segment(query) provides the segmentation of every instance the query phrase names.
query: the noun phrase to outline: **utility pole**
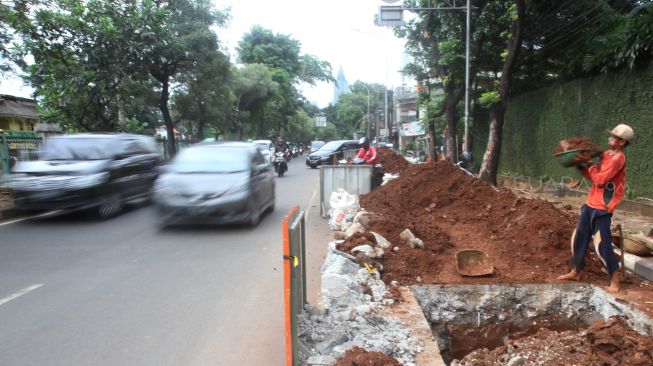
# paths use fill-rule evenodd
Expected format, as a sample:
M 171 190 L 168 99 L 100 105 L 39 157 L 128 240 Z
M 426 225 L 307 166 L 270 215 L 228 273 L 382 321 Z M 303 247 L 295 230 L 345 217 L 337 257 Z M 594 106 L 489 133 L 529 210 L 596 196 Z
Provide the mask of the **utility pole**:
M 468 124 L 469 108 L 469 100 L 470 58 L 470 36 L 471 12 L 470 1 L 472 0 L 467 0 L 466 21 L 466 53 L 465 60 L 466 58 L 465 75 L 465 101 L 464 124 L 463 149 L 463 152 L 469 152 L 469 128 Z

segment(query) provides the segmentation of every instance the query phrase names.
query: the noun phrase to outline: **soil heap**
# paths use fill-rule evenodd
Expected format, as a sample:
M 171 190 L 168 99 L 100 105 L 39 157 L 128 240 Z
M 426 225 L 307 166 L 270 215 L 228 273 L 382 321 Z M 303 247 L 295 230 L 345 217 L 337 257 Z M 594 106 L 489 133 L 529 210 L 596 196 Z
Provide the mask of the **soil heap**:
M 514 340 L 508 340 L 504 345 L 493 350 L 481 349 L 473 352 L 464 357 L 462 361 L 453 364 L 463 366 L 475 366 L 515 364 L 532 364 L 558 366 L 574 365 L 634 365 L 641 366 L 653 364 L 653 338 L 634 332 L 622 318 L 610 318 L 607 322 L 602 320 L 596 322 L 583 332 L 571 331 L 557 332 L 546 329 L 541 329 L 534 335 Z
M 576 136 L 560 141 L 558 145 L 554 151 L 554 155 L 567 151 L 574 150 L 601 151 L 600 147 L 595 144 L 591 141 L 589 137 L 583 136 Z
M 403 172 L 407 168 L 411 165 L 406 159 L 391 150 L 387 149 L 378 149 L 377 152 L 378 161 L 383 167 L 384 173 L 392 173 L 394 174 Z
M 397 250 L 387 250 L 381 261 L 383 265 L 382 278 L 387 284 L 396 279 L 401 286 L 420 283 L 444 284 L 463 283 L 552 283 L 556 276 L 568 270 L 570 237 L 575 226 L 576 215 L 557 209 L 552 203 L 542 200 L 531 200 L 518 197 L 508 190 L 497 190 L 489 184 L 470 176 L 446 161 L 438 161 L 433 163 L 410 165 L 396 179 L 368 194 L 361 197 L 361 206 L 373 214 L 369 230 L 377 232 L 387 238 Z M 462 249 L 478 249 L 486 252 L 495 268 L 494 275 L 487 277 L 464 277 L 458 274 L 455 264 L 455 253 Z M 588 261 L 582 280 L 606 280 L 606 275 L 601 273 L 597 259 Z M 406 227 L 425 243 L 425 248 L 412 248 L 400 242 L 399 235 Z M 360 244 L 361 237 L 352 238 Z M 352 245 L 346 241 L 342 247 Z
M 345 355 L 337 360 L 334 366 L 401 366 L 401 364 L 393 358 L 380 352 L 370 352 L 358 347 L 354 347 L 353 349 L 346 351 Z

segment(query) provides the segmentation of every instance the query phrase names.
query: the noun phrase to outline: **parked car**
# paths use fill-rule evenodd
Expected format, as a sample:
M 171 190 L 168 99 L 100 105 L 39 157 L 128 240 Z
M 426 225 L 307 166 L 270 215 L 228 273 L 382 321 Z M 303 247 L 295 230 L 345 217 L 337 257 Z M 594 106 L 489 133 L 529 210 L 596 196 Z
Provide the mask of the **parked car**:
M 358 150 L 360 147 L 358 140 L 338 140 L 336 141 L 332 141 L 324 145 L 318 150 L 308 155 L 305 164 L 311 168 L 316 168 L 321 165 L 333 164 L 333 160 L 340 160 L 344 158 L 344 150 Z
M 23 161 L 15 164 L 8 185 L 14 196 L 15 205 L 19 208 L 25 210 L 93 209 L 100 218 L 113 217 L 121 212 L 125 203 L 132 200 L 148 197 L 153 183 L 157 176 L 161 156 L 156 143 L 152 137 L 127 134 L 77 134 L 47 138 L 41 147 L 36 161 Z
M 254 144 L 239 142 L 223 142 L 211 144 L 195 145 L 183 150 L 172 160 L 155 184 L 153 199 L 159 213 L 160 221 L 162 226 L 187 223 L 198 224 L 246 223 L 256 227 L 264 211 L 275 209 L 275 183 L 271 167 Z
M 268 162 L 273 163 L 274 158 L 275 154 L 275 149 L 274 145 L 271 140 L 254 140 L 253 143 L 257 145 L 261 151 L 261 152 Z
M 318 150 L 323 146 L 325 145 L 325 142 L 323 141 L 311 141 L 310 148 L 310 153 L 316 152 Z

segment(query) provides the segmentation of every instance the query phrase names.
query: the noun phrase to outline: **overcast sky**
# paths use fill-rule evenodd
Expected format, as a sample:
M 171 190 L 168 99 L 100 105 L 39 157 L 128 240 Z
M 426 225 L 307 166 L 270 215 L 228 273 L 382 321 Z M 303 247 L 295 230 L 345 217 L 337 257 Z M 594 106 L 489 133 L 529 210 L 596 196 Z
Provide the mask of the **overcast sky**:
M 235 48 L 244 34 L 257 24 L 278 33 L 289 35 L 301 42 L 301 52 L 315 55 L 320 59 L 331 63 L 335 77 L 340 66 L 343 68 L 347 81 L 351 84 L 358 79 L 368 83 L 378 83 L 393 87 L 401 86 L 402 81 L 398 71 L 402 66 L 403 40 L 396 38 L 390 28 L 378 27 L 373 24 L 374 15 L 378 10 L 378 6 L 385 5 L 381 0 L 331 0 L 327 1 L 307 0 L 213 0 L 218 9 L 231 8 L 231 20 L 226 28 L 217 30 L 218 36 L 235 63 Z M 320 83 L 317 87 L 305 87 L 304 94 L 309 100 L 321 107 L 325 107 L 331 102 L 333 95 L 333 84 Z M 29 97 L 32 90 L 22 85 L 19 80 L 1 80 L 0 93 Z

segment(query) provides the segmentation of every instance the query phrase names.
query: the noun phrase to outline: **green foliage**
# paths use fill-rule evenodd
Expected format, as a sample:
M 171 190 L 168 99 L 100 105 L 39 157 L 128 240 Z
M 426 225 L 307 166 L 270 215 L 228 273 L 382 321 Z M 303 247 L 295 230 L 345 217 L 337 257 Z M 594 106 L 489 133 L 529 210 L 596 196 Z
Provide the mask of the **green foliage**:
M 284 130 L 293 122 L 292 120 L 303 104 L 301 95 L 296 86 L 302 82 L 314 85 L 317 81 L 332 81 L 331 67 L 328 62 L 322 61 L 311 55 L 300 55 L 300 45 L 298 41 L 286 35 L 274 33 L 259 26 L 255 26 L 243 37 L 238 46 L 239 60 L 246 64 L 259 64 L 267 66 L 269 76 L 276 86 L 273 94 L 267 93 L 267 97 L 263 99 L 259 98 L 260 103 L 255 110 L 250 110 L 249 122 L 255 124 L 250 128 L 258 135 L 282 135 Z
M 22 49 L 12 57 L 28 74 L 27 79 L 35 89 L 41 105 L 41 118 L 47 121 L 58 122 L 68 129 L 94 131 L 112 131 L 124 128 L 118 124 L 119 110 L 128 117 L 146 123 L 150 129 L 162 119 L 172 126 L 168 105 L 170 83 L 174 83 L 184 94 L 196 88 L 192 84 L 203 78 L 214 79 L 210 72 L 224 72 L 226 59 L 218 50 L 217 37 L 209 27 L 224 24 L 228 14 L 216 11 L 208 0 L 183 0 L 172 2 L 162 2 L 153 0 L 129 1 L 119 6 L 111 0 L 51 0 L 44 6 L 33 6 L 34 1 L 14 1 L 11 26 L 22 39 Z M 205 93 L 195 96 L 211 96 L 217 86 L 204 85 Z M 27 65 L 24 60 L 25 55 L 31 55 L 35 62 Z M 214 62 L 222 56 L 222 66 Z M 198 70 L 202 70 L 208 75 L 198 76 Z
M 493 90 L 489 90 L 487 91 L 482 93 L 480 97 L 479 98 L 479 103 L 483 106 L 487 108 L 491 107 L 491 106 L 500 102 L 501 101 L 501 97 L 498 91 Z
M 127 118 L 125 122 L 125 124 L 123 128 L 124 132 L 138 134 L 146 134 L 146 130 L 147 132 L 149 128 L 150 127 L 148 123 L 139 121 L 137 119 L 133 118 Z
M 314 139 L 321 141 L 330 141 L 335 140 L 342 139 L 346 137 L 346 135 L 342 134 L 340 130 L 333 123 L 327 122 L 326 127 L 319 128 L 315 126 L 314 135 Z
M 133 3 L 118 8 L 108 1 L 57 0 L 52 2 L 51 7 L 35 7 L 33 12 L 29 12 L 29 7 L 15 5 L 12 26 L 22 41 L 22 47 L 13 55 L 14 61 L 28 73 L 27 79 L 41 98 L 43 119 L 61 123 L 65 126 L 71 124 L 83 130 L 115 130 L 117 126 L 117 112 L 120 107 L 118 95 L 122 80 L 131 74 L 135 74 L 138 67 L 134 61 L 141 57 L 140 48 L 133 47 L 131 41 L 142 25 L 132 21 L 139 11 Z M 34 64 L 25 64 L 24 56 L 30 54 L 34 59 Z

